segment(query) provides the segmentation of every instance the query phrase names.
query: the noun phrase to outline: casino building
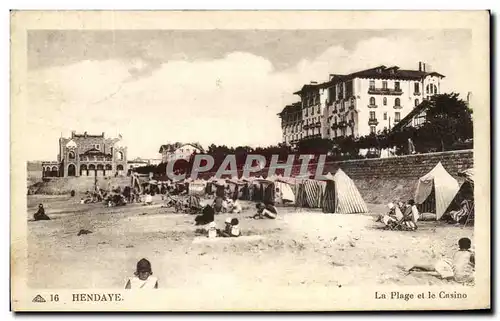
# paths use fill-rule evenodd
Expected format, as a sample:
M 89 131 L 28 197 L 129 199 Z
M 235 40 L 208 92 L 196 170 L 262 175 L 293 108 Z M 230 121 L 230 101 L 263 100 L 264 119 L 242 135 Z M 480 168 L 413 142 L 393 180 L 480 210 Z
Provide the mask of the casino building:
M 104 132 L 99 135 L 93 135 L 86 132 L 82 134 L 77 134 L 74 130 L 70 138 L 59 138 L 59 152 L 56 164 L 47 162 L 42 163 L 43 171 L 44 176 L 56 176 L 47 174 L 46 170 L 48 167 L 53 174 L 53 169 L 57 167 L 57 176 L 61 177 L 82 176 L 96 176 L 100 177 L 107 176 L 122 176 L 127 174 L 127 148 L 121 144 L 121 137 L 117 138 L 106 138 Z

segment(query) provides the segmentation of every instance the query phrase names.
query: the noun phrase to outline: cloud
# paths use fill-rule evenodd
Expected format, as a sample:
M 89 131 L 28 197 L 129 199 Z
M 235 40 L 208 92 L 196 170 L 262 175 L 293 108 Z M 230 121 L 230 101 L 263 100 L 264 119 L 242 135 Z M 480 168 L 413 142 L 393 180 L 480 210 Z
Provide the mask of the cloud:
M 233 145 L 262 145 L 275 144 L 281 140 L 280 121 L 276 114 L 287 104 L 299 100 L 292 93 L 311 80 L 326 81 L 330 73 L 346 73 L 383 64 L 415 69 L 420 61 L 425 61 L 447 77 L 443 89 L 447 91 L 453 89 L 465 95 L 467 89 L 467 71 L 470 67 L 467 42 L 445 43 L 439 38 L 416 42 L 414 38 L 397 36 L 392 38 L 371 38 L 360 42 L 351 50 L 338 46 L 332 46 L 313 59 L 303 59 L 291 68 L 277 72 L 272 63 L 264 57 L 244 52 L 232 52 L 220 59 L 176 60 L 160 63 L 138 58 L 131 60 L 87 60 L 67 65 L 33 70 L 29 72 L 28 134 L 32 137 L 33 148 L 29 155 L 30 159 L 55 159 L 57 152 L 57 139 L 62 131 L 65 136 L 72 130 L 100 133 L 104 131 L 111 136 L 122 134 L 129 148 L 129 157 L 155 157 L 161 144 L 176 141 L 198 141 L 204 145 L 211 143 Z

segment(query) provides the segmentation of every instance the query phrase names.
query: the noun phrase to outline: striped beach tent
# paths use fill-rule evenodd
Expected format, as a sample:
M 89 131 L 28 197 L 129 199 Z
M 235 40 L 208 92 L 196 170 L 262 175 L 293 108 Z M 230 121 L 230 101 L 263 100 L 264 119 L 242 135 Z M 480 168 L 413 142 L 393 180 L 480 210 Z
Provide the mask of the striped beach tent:
M 420 212 L 435 213 L 437 221 L 441 218 L 459 190 L 459 184 L 457 180 L 450 175 L 442 165 L 440 161 L 429 173 L 419 178 L 415 194 L 415 200 Z
M 322 181 L 307 179 L 302 182 L 299 186 L 297 195 L 296 200 L 296 206 L 301 207 L 320 208 L 322 203 L 322 197 L 326 187 L 326 183 Z
M 368 212 L 368 209 L 362 197 L 354 183 L 345 172 L 340 169 L 339 168 L 335 175 L 331 175 L 331 173 L 326 174 L 326 189 L 324 194 L 322 207 L 324 213 L 341 213 L 345 214 L 362 213 Z

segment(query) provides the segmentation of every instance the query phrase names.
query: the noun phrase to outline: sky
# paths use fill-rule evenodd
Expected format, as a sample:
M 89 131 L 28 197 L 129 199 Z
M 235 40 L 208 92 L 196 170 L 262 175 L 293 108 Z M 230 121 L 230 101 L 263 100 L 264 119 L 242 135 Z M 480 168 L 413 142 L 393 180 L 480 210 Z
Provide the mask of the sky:
M 55 160 L 58 152 L 58 137 L 69 137 L 72 130 L 94 134 L 105 132 L 107 137 L 117 137 L 120 133 L 128 150 L 128 158 L 159 158 L 158 150 L 162 144 L 177 142 L 199 142 L 205 147 L 212 143 L 230 145 L 267 146 L 281 141 L 280 118 L 276 115 L 286 105 L 300 100 L 293 93 L 310 81 L 327 82 L 329 73 L 348 73 L 381 65 L 391 66 L 396 65 L 404 69 L 418 69 L 418 61 L 426 62 L 433 70 L 445 75 L 441 88 L 443 92 L 458 92 L 464 100 L 468 91 L 467 72 L 474 67 L 470 59 L 471 31 L 463 29 L 441 30 L 335 30 L 108 30 L 90 31 L 68 30 L 30 30 L 28 34 L 28 84 L 27 129 L 32 137 L 32 147 L 27 155 L 29 160 Z

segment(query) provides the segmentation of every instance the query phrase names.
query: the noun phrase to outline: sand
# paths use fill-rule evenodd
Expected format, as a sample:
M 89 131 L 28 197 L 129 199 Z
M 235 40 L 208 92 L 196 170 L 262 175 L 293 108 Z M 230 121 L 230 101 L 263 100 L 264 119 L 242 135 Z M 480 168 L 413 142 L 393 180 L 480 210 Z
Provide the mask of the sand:
M 243 237 L 235 241 L 224 239 L 205 242 L 196 231 L 193 215 L 175 213 L 170 209 L 132 204 L 122 207 L 107 208 L 102 204 L 79 204 L 80 197 L 28 195 L 28 219 L 32 218 L 38 203 L 43 203 L 52 221 L 28 222 L 28 281 L 31 288 L 123 288 L 128 277 L 133 275 L 137 261 L 144 257 L 151 261 L 154 275 L 159 278 L 161 288 L 237 287 L 264 284 L 269 286 L 314 285 L 344 287 L 383 284 L 412 285 L 438 285 L 446 282 L 424 273 L 407 274 L 404 269 L 418 263 L 423 264 L 433 263 L 443 255 L 450 257 L 456 251 L 458 238 L 469 237 L 473 241 L 473 227 L 459 227 L 439 222 L 421 222 L 417 232 L 383 230 L 380 223 L 376 223 L 373 216 L 386 210 L 384 206 L 369 204 L 370 215 L 347 214 L 329 214 L 292 208 L 279 208 L 280 214 L 277 220 L 254 220 L 248 217 L 253 213 L 253 204 L 249 202 L 245 204 L 248 209 L 241 214 L 231 215 L 239 218 Z M 228 214 L 215 216 L 217 224 L 221 229 Z M 82 228 L 93 233 L 76 236 Z

